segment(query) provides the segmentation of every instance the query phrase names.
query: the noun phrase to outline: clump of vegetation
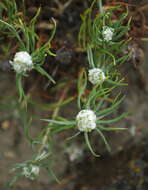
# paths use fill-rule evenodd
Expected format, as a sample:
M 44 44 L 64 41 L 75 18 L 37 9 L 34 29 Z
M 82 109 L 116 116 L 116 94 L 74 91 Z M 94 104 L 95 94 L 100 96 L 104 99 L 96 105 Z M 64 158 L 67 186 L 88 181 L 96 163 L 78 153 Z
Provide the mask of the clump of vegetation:
M 68 139 L 74 139 L 79 135 L 83 134 L 85 142 L 88 148 L 93 155 L 99 157 L 99 153 L 96 153 L 92 147 L 89 137 L 93 131 L 101 137 L 109 152 L 111 150 L 103 131 L 124 130 L 124 128 L 112 126 L 112 124 L 126 117 L 128 113 L 123 113 L 112 119 L 108 119 L 110 114 L 115 113 L 125 96 L 121 94 L 120 89 L 126 85 L 124 79 L 120 73 L 120 68 L 130 55 L 130 52 L 123 54 L 127 48 L 129 40 L 128 32 L 130 29 L 130 18 L 126 25 L 124 21 L 128 14 L 128 8 L 117 20 L 113 18 L 114 12 L 118 10 L 118 6 L 106 9 L 104 9 L 101 0 L 94 0 L 89 8 L 81 15 L 82 21 L 79 34 L 78 35 L 79 47 L 82 51 L 87 53 L 87 63 L 85 63 L 79 72 L 77 80 L 77 91 L 75 97 L 69 98 L 70 97 L 64 98 L 69 86 L 65 84 L 63 92 L 56 105 L 50 108 L 53 112 L 52 117 L 44 119 L 40 118 L 43 121 L 48 125 L 41 131 L 40 135 L 34 139 L 30 138 L 28 125 L 24 125 L 24 133 L 31 144 L 36 147 L 36 154 L 29 160 L 18 164 L 11 170 L 17 174 L 8 185 L 9 187 L 15 183 L 20 177 L 26 177 L 32 180 L 36 179 L 39 176 L 40 168 L 44 168 L 58 181 L 52 169 L 52 154 L 53 154 L 51 146 L 52 142 L 52 136 L 60 132 L 71 130 L 75 134 Z M 11 1 L 6 0 L 0 4 L 1 13 L 0 18 L 1 28 L 1 32 L 8 37 L 17 39 L 18 45 L 14 57 L 10 62 L 12 68 L 16 75 L 16 84 L 19 94 L 19 104 L 22 105 L 31 103 L 30 97 L 26 97 L 22 81 L 23 80 L 32 73 L 30 71 L 34 69 L 42 75 L 46 76 L 51 81 L 54 83 L 55 87 L 59 85 L 46 70 L 42 67 L 45 62 L 46 55 L 56 56 L 51 50 L 51 44 L 56 32 L 56 23 L 54 19 L 52 19 L 53 25 L 51 36 L 47 42 L 37 47 L 39 39 L 36 28 L 37 19 L 40 13 L 41 9 L 39 8 L 36 14 L 30 21 L 25 21 L 25 11 L 23 11 L 20 17 L 15 0 Z M 70 119 L 68 115 L 66 118 L 59 115 L 59 110 L 66 104 L 75 99 L 77 100 L 78 113 Z
M 6 6 L 8 6 L 8 10 L 4 3 L 1 6 L 2 9 L 3 7 L 7 10 L 8 14 L 5 20 L 3 17 L 0 21 L 2 31 L 7 31 L 8 35 L 11 35 L 18 40 L 18 45 L 17 51 L 12 62 L 10 59 L 10 65 L 11 63 L 12 67 L 16 73 L 16 85 L 18 89 L 19 95 L 19 99 L 21 102 L 23 98 L 26 101 L 25 93 L 23 89 L 22 80 L 23 77 L 27 76 L 27 71 L 34 69 L 41 74 L 45 76 L 54 83 L 56 82 L 52 79 L 52 78 L 41 66 L 45 63 L 45 59 L 48 54 L 52 56 L 56 55 L 50 51 L 51 47 L 51 41 L 53 38 L 55 34 L 56 27 L 56 23 L 54 19 L 52 19 L 54 26 L 53 31 L 50 38 L 49 39 L 45 44 L 41 44 L 41 46 L 37 48 L 36 49 L 36 45 L 38 42 L 39 38 L 35 30 L 35 26 L 37 21 L 37 17 L 39 16 L 40 12 L 41 9 L 39 8 L 36 14 L 31 20 L 31 21 L 26 23 L 25 18 L 17 16 L 17 6 L 15 1 L 10 2 L 6 0 Z M 11 11 L 11 6 L 13 7 Z M 10 9 L 9 11 L 9 7 L 10 5 Z

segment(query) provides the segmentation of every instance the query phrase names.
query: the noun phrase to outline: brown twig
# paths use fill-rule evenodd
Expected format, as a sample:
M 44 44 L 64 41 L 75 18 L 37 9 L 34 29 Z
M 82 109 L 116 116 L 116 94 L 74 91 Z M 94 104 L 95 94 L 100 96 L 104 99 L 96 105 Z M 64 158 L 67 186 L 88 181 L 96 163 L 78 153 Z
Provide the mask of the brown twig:
M 71 4 L 73 0 L 69 0 L 65 3 L 63 4 L 58 0 L 54 0 L 54 1 L 57 5 L 58 8 L 52 8 L 50 9 L 54 11 L 56 15 L 62 15 L 66 8 Z

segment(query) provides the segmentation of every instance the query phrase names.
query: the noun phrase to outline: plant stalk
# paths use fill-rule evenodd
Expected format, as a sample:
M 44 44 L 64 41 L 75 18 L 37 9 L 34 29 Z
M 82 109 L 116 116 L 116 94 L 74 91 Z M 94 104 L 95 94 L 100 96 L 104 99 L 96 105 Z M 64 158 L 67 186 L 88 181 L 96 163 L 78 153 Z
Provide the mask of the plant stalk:
M 103 12 L 102 0 L 98 0 L 98 4 L 101 15 Z
M 42 143 L 40 149 L 39 147 L 38 155 L 40 155 L 44 149 L 45 146 L 48 140 L 48 137 L 50 132 L 50 128 L 47 128 L 47 130 L 43 138 Z M 67 88 L 64 89 L 62 94 L 59 100 L 58 104 L 60 104 L 64 99 L 66 95 L 69 88 L 69 84 L 67 87 Z M 54 111 L 52 115 L 52 119 L 54 120 L 57 116 L 59 112 L 60 108 L 61 107 L 57 107 Z

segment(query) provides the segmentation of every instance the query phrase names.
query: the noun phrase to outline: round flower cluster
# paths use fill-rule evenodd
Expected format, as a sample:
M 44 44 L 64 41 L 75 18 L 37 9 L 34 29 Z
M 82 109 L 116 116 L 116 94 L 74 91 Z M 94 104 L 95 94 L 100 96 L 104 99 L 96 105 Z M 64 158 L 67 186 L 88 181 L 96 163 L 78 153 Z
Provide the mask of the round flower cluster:
M 94 129 L 96 128 L 96 118 L 97 120 L 95 113 L 91 110 L 87 110 L 88 109 L 84 110 L 81 110 L 76 117 L 77 126 L 79 130 L 85 132 L 89 132 Z
M 30 164 L 29 166 L 25 166 L 23 169 L 23 175 L 28 178 L 32 180 L 34 180 L 39 174 L 39 167 L 35 165 Z
M 10 61 L 10 63 L 13 67 L 14 70 L 18 73 L 29 71 L 32 69 L 33 69 L 33 63 L 32 58 L 29 54 L 28 52 L 24 51 L 19 51 L 21 52 L 17 52 L 14 57 L 13 61 Z
M 102 34 L 104 39 L 104 40 L 108 42 L 109 41 L 111 41 L 113 36 L 114 30 L 113 28 L 106 26 L 105 27 L 104 25 Z
M 92 84 L 96 85 L 94 84 L 101 84 L 106 78 L 104 73 L 101 69 L 97 68 L 92 68 L 94 69 L 90 69 L 88 75 L 89 80 Z

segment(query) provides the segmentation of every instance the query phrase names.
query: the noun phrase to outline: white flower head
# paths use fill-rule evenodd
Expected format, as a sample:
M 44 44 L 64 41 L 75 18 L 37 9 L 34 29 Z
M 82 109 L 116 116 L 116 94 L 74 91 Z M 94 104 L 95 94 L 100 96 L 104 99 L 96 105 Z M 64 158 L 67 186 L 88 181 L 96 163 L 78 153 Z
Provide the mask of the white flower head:
M 33 69 L 33 64 L 34 66 L 32 59 L 32 58 L 29 54 L 28 52 L 24 51 L 19 51 L 21 52 L 17 52 L 14 57 L 13 61 L 10 61 L 10 63 L 13 67 L 14 70 L 18 73 L 29 71 L 32 69 Z
M 29 166 L 25 166 L 23 169 L 23 173 L 22 174 L 26 177 L 32 180 L 36 178 L 39 174 L 39 170 L 40 170 L 38 166 L 30 164 Z
M 90 69 L 88 72 L 88 77 L 90 82 L 95 85 L 96 84 L 101 84 L 106 78 L 106 77 L 104 73 L 101 69 L 97 68 L 92 68 L 94 69 Z
M 80 131 L 86 132 L 90 132 L 92 130 L 96 128 L 96 118 L 97 120 L 95 113 L 91 110 L 85 109 L 87 110 L 81 110 L 76 117 L 77 126 Z
M 106 26 L 103 26 L 103 30 L 102 33 L 104 40 L 108 42 L 111 41 L 114 33 L 114 29 L 110 27 Z

